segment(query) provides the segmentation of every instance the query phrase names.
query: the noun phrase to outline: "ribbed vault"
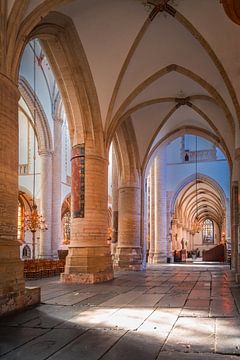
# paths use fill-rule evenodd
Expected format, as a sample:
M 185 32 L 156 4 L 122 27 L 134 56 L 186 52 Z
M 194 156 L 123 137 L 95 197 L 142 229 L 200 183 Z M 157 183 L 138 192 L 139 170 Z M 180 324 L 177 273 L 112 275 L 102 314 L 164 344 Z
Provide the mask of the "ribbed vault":
M 194 180 L 194 178 L 184 186 L 178 194 L 175 202 L 174 213 L 174 218 L 179 220 L 183 225 L 190 230 L 194 221 L 197 217 L 201 224 L 207 219 L 213 220 L 217 225 L 221 228 L 225 218 L 226 208 L 225 197 L 223 192 L 220 187 L 208 178 L 198 174 Z

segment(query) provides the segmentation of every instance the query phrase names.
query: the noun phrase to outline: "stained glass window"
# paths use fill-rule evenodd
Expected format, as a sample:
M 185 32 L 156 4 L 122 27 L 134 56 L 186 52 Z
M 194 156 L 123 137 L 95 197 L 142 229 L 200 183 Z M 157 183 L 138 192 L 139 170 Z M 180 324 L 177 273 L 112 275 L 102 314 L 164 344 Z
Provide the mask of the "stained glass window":
M 214 225 L 212 220 L 208 219 L 206 219 L 203 223 L 202 235 L 203 237 L 203 244 L 213 244 L 214 242 Z

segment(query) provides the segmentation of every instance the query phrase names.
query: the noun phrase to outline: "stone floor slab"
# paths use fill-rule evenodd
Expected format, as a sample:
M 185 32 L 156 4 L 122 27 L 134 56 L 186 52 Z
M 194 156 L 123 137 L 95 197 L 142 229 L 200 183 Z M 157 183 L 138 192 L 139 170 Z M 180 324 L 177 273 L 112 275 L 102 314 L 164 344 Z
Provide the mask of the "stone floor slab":
M 115 279 L 109 282 L 98 284 L 63 284 L 56 278 L 30 281 L 31 286 L 41 286 L 43 297 L 46 302 L 32 309 L 0 319 L 0 348 L 5 359 L 38 360 L 56 359 L 61 360 L 92 360 L 99 359 L 110 360 L 135 359 L 142 360 L 181 359 L 206 360 L 214 359 L 219 360 L 236 359 L 235 355 L 239 355 L 240 286 L 234 283 L 233 277 L 227 266 L 166 264 L 150 266 L 145 272 L 115 272 Z
M 139 297 L 139 296 L 143 291 L 140 292 L 136 291 L 129 291 L 129 292 L 116 296 L 111 299 L 107 300 L 107 301 L 102 303 L 101 306 L 105 307 L 109 307 L 114 306 L 112 307 L 124 306 L 128 305 L 130 302 Z
M 163 293 L 162 295 L 156 294 L 142 294 L 128 304 L 129 306 L 138 307 L 154 307 L 160 300 L 164 295 Z
M 166 295 L 158 302 L 157 306 L 162 307 L 168 307 L 179 308 L 184 306 L 186 300 L 188 295 L 187 294 L 185 295 L 180 295 L 175 297 L 171 295 Z
M 162 351 L 164 352 L 160 352 L 159 357 L 158 355 L 157 360 L 239 360 L 239 357 L 236 356 L 208 353 L 201 354 L 197 353 L 186 353 L 172 352 L 168 352 Z
M 238 315 L 238 313 L 234 302 L 230 300 L 228 299 L 230 298 L 222 298 L 218 299 L 213 299 L 211 303 L 210 316 L 217 317 L 234 317 Z
M 237 319 L 216 319 L 216 351 L 220 353 L 232 354 L 236 354 L 240 355 L 240 320 L 239 318 Z
M 44 360 L 54 353 L 58 350 L 62 348 L 71 341 L 81 334 L 84 330 L 74 329 L 54 329 L 40 336 L 17 349 L 10 352 L 0 359 L 7 360 Z
M 19 327 L 0 327 L 0 356 L 10 351 L 23 345 L 31 340 L 40 336 L 46 332 L 46 330 L 44 329 L 30 329 Z
M 123 337 L 124 331 L 117 330 L 119 331 L 109 330 L 105 330 L 93 329 L 88 331 L 65 347 L 49 358 L 51 360 L 74 360 L 78 359 L 91 360 L 97 360 L 113 346 L 119 339 L 122 335 Z
M 67 294 L 55 297 L 50 300 L 45 301 L 46 304 L 68 305 L 73 305 L 78 303 L 82 301 L 95 295 L 97 294 L 92 293 L 80 293 L 77 291 L 75 291 Z
M 199 318 L 196 322 L 195 318 L 179 318 L 176 323 L 164 347 L 164 351 L 172 351 L 172 350 L 185 352 L 189 350 L 193 352 L 213 352 L 215 348 L 215 344 L 214 333 L 215 326 L 214 319 L 209 319 Z
M 102 360 L 112 360 L 116 359 L 127 360 L 154 360 L 158 354 L 161 347 L 162 343 L 159 338 L 151 336 L 137 332 L 133 331 L 129 332 L 120 339 L 115 346 L 112 347 L 102 358 Z

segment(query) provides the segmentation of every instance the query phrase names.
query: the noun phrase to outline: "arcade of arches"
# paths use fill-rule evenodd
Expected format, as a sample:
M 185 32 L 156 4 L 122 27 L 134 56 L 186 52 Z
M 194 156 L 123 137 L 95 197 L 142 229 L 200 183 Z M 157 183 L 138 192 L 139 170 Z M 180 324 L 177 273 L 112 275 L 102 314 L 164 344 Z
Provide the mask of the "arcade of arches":
M 110 0 L 93 1 L 85 0 L 0 0 L 0 300 L 0 315 L 40 301 L 38 289 L 25 288 L 22 260 L 32 258 L 56 258 L 61 250 L 68 250 L 65 268 L 60 281 L 67 283 L 96 283 L 113 279 L 115 269 L 143 271 L 149 262 L 153 264 L 171 262 L 177 259 L 179 253 L 200 255 L 221 244 L 231 252 L 231 269 L 238 283 L 240 279 L 239 197 L 240 125 L 239 51 L 240 17 L 236 0 L 191 1 L 183 0 Z M 26 219 L 31 213 L 35 201 L 39 212 L 46 220 L 47 230 L 39 228 L 34 236 L 26 229 Z

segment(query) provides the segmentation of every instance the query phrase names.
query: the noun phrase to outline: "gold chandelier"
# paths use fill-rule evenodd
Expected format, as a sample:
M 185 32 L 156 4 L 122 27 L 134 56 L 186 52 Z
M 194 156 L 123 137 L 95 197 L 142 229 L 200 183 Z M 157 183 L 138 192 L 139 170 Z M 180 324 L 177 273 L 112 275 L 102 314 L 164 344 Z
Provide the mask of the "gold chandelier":
M 192 226 L 191 226 L 193 233 L 199 233 L 201 231 L 202 227 L 202 225 L 198 215 L 198 190 L 197 186 L 198 182 L 197 175 L 198 174 L 197 171 L 197 135 L 196 137 L 196 169 L 195 188 L 195 209 L 196 215 L 194 221 L 192 222 Z
M 31 213 L 25 215 L 25 229 L 30 231 L 33 233 L 34 233 L 38 230 L 47 230 L 48 228 L 44 218 L 41 214 L 38 213 L 37 209 L 37 205 L 34 203 L 32 207 Z
M 33 249 L 32 256 L 35 260 L 35 249 L 36 243 L 35 234 L 37 230 L 47 230 L 48 228 L 44 218 L 41 214 L 38 213 L 37 206 L 35 200 L 36 177 L 36 56 L 37 58 L 36 51 L 36 40 L 34 40 L 33 48 L 34 58 L 34 62 L 33 85 L 33 94 L 34 98 L 33 100 L 34 104 L 33 109 L 33 161 L 33 193 L 32 206 L 31 213 L 25 214 L 25 231 L 32 231 L 32 245 Z

